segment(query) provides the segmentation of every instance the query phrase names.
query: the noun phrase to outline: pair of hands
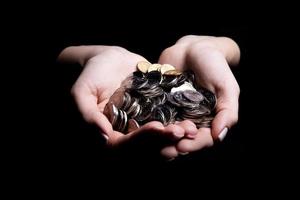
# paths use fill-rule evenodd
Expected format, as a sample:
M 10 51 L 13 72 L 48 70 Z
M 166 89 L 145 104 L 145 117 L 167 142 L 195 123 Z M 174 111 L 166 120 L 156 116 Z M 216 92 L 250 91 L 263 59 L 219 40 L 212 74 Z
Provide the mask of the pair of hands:
M 216 115 L 212 123 L 212 128 L 203 128 L 197 129 L 192 122 L 187 120 L 169 125 L 165 127 L 159 122 L 149 122 L 137 130 L 125 135 L 123 133 L 113 130 L 112 126 L 103 113 L 104 108 L 110 97 L 128 75 L 136 70 L 136 65 L 138 62 L 146 59 L 121 47 L 111 46 L 90 46 L 68 47 L 60 54 L 58 60 L 64 62 L 80 63 L 85 68 L 72 88 L 72 93 L 80 111 L 87 122 L 95 124 L 98 126 L 102 134 L 106 137 L 108 145 L 118 149 L 137 147 L 134 151 L 140 152 L 142 148 L 154 148 L 163 156 L 170 159 L 174 158 L 180 154 L 186 154 L 213 145 L 215 140 L 223 140 L 229 128 L 237 122 L 238 118 L 238 108 L 239 88 L 238 84 L 231 71 L 229 65 L 234 65 L 238 64 L 240 56 L 240 52 L 236 43 L 231 39 L 224 37 L 196 36 L 189 35 L 181 38 L 172 46 L 164 50 L 161 54 L 158 63 L 166 63 L 171 64 L 179 70 L 183 71 L 188 69 L 194 71 L 197 83 L 214 92 L 217 97 Z

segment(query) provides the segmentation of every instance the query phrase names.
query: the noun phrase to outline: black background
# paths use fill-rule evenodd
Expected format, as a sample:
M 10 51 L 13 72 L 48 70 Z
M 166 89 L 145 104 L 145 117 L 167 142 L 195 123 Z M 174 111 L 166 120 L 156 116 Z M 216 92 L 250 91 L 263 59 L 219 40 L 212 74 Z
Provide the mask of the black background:
M 281 132 L 289 125 L 282 126 L 283 119 L 278 120 L 277 115 L 273 115 L 273 104 L 268 99 L 284 86 L 279 84 L 274 88 L 273 80 L 278 70 L 279 59 L 273 60 L 279 56 L 272 53 L 278 43 L 278 37 L 283 29 L 278 24 L 272 25 L 272 20 L 261 18 L 257 19 L 243 8 L 222 11 L 212 9 L 194 8 L 192 3 L 179 9 L 155 9 L 147 9 L 146 14 L 133 9 L 114 9 L 99 6 L 89 10 L 82 6 L 78 9 L 56 5 L 42 9 L 34 9 L 21 12 L 6 23 L 4 42 L 8 44 L 7 51 L 8 69 L 12 75 L 4 92 L 12 98 L 4 98 L 14 105 L 6 115 L 10 122 L 7 134 L 12 137 L 12 143 L 6 150 L 14 175 L 27 177 L 33 175 L 42 180 L 48 178 L 58 180 L 62 178 L 73 180 L 80 176 L 91 176 L 98 174 L 105 176 L 124 175 L 130 177 L 147 177 L 152 174 L 161 179 L 181 176 L 196 179 L 213 176 L 226 176 L 225 181 L 237 176 L 241 181 L 250 178 L 257 180 L 265 179 L 270 180 L 274 179 L 272 170 L 280 163 L 288 164 L 289 158 L 296 159 L 292 155 L 283 151 L 291 147 L 284 142 L 290 136 L 288 131 Z M 223 143 L 212 148 L 167 163 L 132 163 L 128 161 L 111 162 L 103 148 L 103 141 L 99 136 L 95 128 L 85 123 L 78 112 L 70 94 L 70 88 L 80 74 L 81 68 L 75 65 L 57 65 L 56 59 L 60 51 L 67 46 L 87 44 L 100 45 L 117 45 L 144 56 L 151 62 L 155 62 L 163 49 L 171 45 L 182 36 L 190 34 L 224 36 L 231 37 L 239 44 L 241 51 L 241 61 L 239 67 L 232 69 L 241 87 L 239 123 L 230 131 Z M 251 176 L 259 172 L 264 176 Z M 275 178 L 283 171 L 278 169 Z M 286 136 L 282 137 L 283 132 Z
M 52 47 L 53 53 L 53 59 L 65 47 L 70 45 L 93 44 L 118 45 L 144 56 L 152 62 L 156 62 L 162 50 L 171 45 L 178 39 L 187 34 L 226 36 L 233 38 L 240 46 L 242 53 L 242 57 L 240 67 L 233 70 L 241 86 L 241 99 L 240 120 L 238 125 L 233 129 L 224 143 L 211 149 L 180 158 L 174 162 L 168 163 L 147 163 L 147 165 L 165 167 L 193 166 L 193 167 L 208 166 L 213 163 L 242 163 L 252 158 L 251 135 L 250 129 L 246 128 L 247 115 L 251 110 L 247 110 L 247 103 L 252 101 L 246 101 L 249 91 L 245 75 L 243 69 L 249 69 L 250 57 L 249 47 L 250 43 L 249 33 L 250 29 L 247 25 L 231 26 L 218 25 L 206 27 L 204 26 L 194 27 L 188 24 L 186 27 L 164 28 L 143 24 L 139 26 L 127 28 L 101 28 L 101 24 L 97 27 L 88 28 L 88 30 L 80 31 L 73 27 L 64 29 L 56 36 L 57 40 Z M 110 161 L 106 156 L 102 147 L 103 142 L 96 129 L 86 124 L 82 119 L 75 106 L 69 91 L 81 71 L 81 67 L 74 65 L 58 65 L 54 63 L 48 72 L 53 76 L 47 85 L 53 93 L 47 93 L 52 102 L 49 111 L 53 117 L 52 122 L 57 125 L 47 140 L 52 140 L 55 145 L 54 151 L 50 148 L 45 157 L 49 157 L 58 163 L 63 163 L 67 165 L 76 165 L 80 163 L 89 163 L 93 166 L 114 166 L 116 161 Z M 134 165 L 129 160 L 117 163 L 121 168 Z

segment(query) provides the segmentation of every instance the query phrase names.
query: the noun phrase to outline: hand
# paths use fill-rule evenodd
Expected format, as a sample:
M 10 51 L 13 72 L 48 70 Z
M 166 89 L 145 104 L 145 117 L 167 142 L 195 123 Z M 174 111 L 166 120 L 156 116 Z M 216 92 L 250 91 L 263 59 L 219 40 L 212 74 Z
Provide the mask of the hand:
M 99 127 L 101 132 L 108 140 L 108 145 L 113 147 L 123 153 L 130 149 L 134 151 L 138 154 L 142 155 L 143 150 L 151 152 L 149 149 L 153 147 L 160 151 L 162 147 L 167 147 L 163 154 L 168 158 L 176 157 L 178 153 L 175 148 L 168 149 L 177 141 L 185 136 L 192 137 L 198 132 L 195 126 L 187 126 L 185 121 L 175 125 L 171 125 L 164 127 L 160 122 L 150 122 L 139 129 L 126 135 L 118 131 L 114 131 L 111 124 L 103 113 L 104 108 L 110 97 L 116 89 L 120 87 L 122 81 L 130 74 L 136 70 L 136 65 L 138 62 L 146 59 L 138 55 L 119 47 L 103 46 L 81 46 L 79 47 L 69 47 L 62 52 L 58 59 L 59 61 L 68 62 L 79 62 L 84 68 L 81 74 L 72 88 L 72 93 L 80 111 L 86 121 L 95 124 Z
M 193 139 L 189 139 L 185 138 L 178 142 L 176 146 L 177 151 L 186 153 L 199 150 L 207 146 L 212 146 L 215 140 L 223 140 L 229 128 L 233 126 L 238 121 L 238 110 L 239 86 L 232 73 L 229 66 L 238 64 L 240 56 L 240 52 L 236 43 L 229 38 L 221 37 L 198 36 L 190 36 L 186 36 L 177 41 L 176 44 L 164 50 L 159 59 L 159 64 L 168 63 L 173 65 L 180 70 L 191 70 L 195 73 L 197 83 L 215 93 L 217 97 L 216 115 L 212 123 L 212 128 L 199 128 L 197 136 Z

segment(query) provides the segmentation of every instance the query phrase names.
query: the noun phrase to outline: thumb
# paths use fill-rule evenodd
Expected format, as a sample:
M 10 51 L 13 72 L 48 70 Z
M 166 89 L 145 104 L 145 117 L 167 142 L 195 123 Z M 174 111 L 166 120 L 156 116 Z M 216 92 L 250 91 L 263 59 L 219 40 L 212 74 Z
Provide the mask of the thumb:
M 74 97 L 76 103 L 80 112 L 85 120 L 89 123 L 94 124 L 98 126 L 100 130 L 100 132 L 106 136 L 110 137 L 110 135 L 113 131 L 112 127 L 109 121 L 105 116 L 103 113 L 101 113 L 98 107 L 97 102 L 98 101 L 97 97 L 93 94 L 87 89 L 83 87 L 73 87 L 71 92 Z
M 230 128 L 235 124 L 237 123 L 238 119 L 238 95 L 236 98 L 231 95 L 230 98 L 223 97 L 219 97 L 216 109 L 217 114 L 212 122 L 212 136 L 214 140 L 222 141 L 225 137 L 227 133 L 229 128 Z

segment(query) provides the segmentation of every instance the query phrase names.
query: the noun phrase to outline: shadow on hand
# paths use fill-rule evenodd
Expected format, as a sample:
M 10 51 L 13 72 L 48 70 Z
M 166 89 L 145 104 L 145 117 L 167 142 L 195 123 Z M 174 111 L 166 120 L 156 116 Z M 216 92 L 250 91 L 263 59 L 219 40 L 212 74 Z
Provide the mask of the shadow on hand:
M 167 159 L 161 156 L 160 152 L 162 148 L 168 145 L 172 145 L 173 141 L 168 136 L 163 133 L 162 129 L 158 129 L 158 127 L 153 127 L 144 125 L 144 126 L 137 130 L 124 136 L 116 145 L 112 145 L 108 147 L 113 158 L 119 160 L 127 161 L 135 163 L 161 162 L 163 162 Z

